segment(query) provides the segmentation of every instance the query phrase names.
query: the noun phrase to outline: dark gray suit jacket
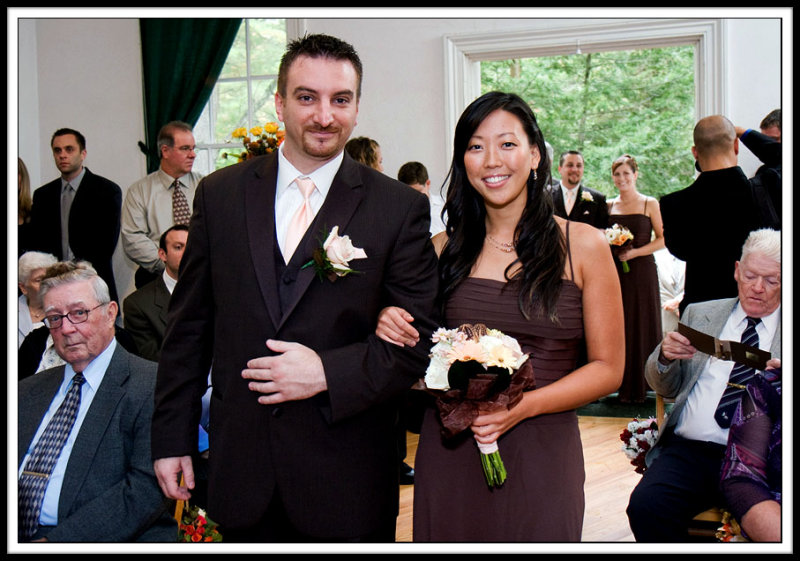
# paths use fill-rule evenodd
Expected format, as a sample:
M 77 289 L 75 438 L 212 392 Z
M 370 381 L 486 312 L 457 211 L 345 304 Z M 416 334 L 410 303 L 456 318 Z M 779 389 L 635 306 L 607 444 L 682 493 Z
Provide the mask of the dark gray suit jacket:
M 118 345 L 79 432 L 70 456 L 62 487 L 58 511 L 59 524 L 46 534 L 48 541 L 65 542 L 171 542 L 177 540 L 177 524 L 167 511 L 167 503 L 154 476 L 150 448 L 150 433 L 156 365 L 129 353 Z M 63 379 L 64 365 L 29 377 L 19 383 L 19 424 L 18 463 L 22 462 L 39 425 Z
M 661 348 L 660 343 L 648 358 L 645 367 L 645 377 L 650 386 L 660 395 L 675 399 L 675 403 L 668 417 L 664 427 L 660 427 L 658 440 L 646 457 L 648 466 L 657 456 L 660 450 L 661 439 L 668 431 L 673 431 L 692 389 L 698 380 L 706 364 L 710 359 L 709 355 L 697 352 L 691 360 L 677 360 L 672 362 L 663 373 L 659 373 L 657 363 Z M 717 337 L 721 331 L 738 301 L 738 297 L 697 303 L 688 306 L 680 321 L 698 331 Z M 779 322 L 770 350 L 773 358 L 781 358 L 781 325 Z
M 146 284 L 125 298 L 123 302 L 123 316 L 124 326 L 135 342 L 137 350 L 137 354 L 149 360 L 158 361 L 167 321 L 167 316 L 170 294 L 160 274 L 156 279 Z

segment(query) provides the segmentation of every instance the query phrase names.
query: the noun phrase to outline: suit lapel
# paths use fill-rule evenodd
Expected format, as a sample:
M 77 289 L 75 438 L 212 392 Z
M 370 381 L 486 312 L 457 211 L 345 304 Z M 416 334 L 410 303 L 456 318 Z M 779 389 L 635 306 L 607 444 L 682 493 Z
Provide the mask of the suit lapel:
M 275 246 L 275 199 L 277 175 L 277 154 L 262 158 L 264 165 L 254 168 L 254 173 L 248 171 L 244 178 L 246 224 L 250 252 L 253 262 L 255 272 L 262 296 L 274 326 L 279 325 L 281 317 L 280 305 L 276 296 L 278 290 L 274 256 Z
M 126 381 L 131 371 L 123 348 L 118 344 L 106 371 L 94 397 L 75 441 L 65 473 L 59 503 L 59 517 L 70 511 L 71 505 L 95 463 L 95 457 L 106 431 L 111 425 L 111 420 L 124 394 L 122 386 Z
M 567 217 L 566 210 L 564 203 L 562 190 L 560 182 L 553 188 L 553 199 L 555 214 L 559 216 Z
M 168 306 L 169 300 L 171 296 L 163 280 L 164 279 L 159 279 L 154 292 L 154 305 L 158 310 L 158 317 L 160 321 L 162 321 L 165 327 L 167 322 Z
M 322 242 L 332 228 L 338 225 L 341 236 L 346 234 L 348 225 L 361 202 L 365 193 L 357 164 L 346 154 L 322 206 L 291 259 L 289 265 L 299 267 L 294 297 L 287 307 L 279 324 L 279 329 L 290 315 L 317 275 L 312 267 L 302 268 L 312 257 L 313 252 Z

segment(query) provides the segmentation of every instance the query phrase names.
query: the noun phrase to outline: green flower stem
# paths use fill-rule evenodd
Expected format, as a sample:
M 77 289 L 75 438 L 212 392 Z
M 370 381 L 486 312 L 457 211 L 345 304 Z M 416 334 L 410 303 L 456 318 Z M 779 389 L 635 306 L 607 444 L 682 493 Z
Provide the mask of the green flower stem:
M 622 261 L 622 269 L 624 273 L 628 273 L 630 272 L 630 268 L 627 261 Z
M 491 488 L 500 486 L 506 481 L 507 473 L 498 450 L 489 454 L 485 454 L 481 453 L 481 460 L 487 484 Z

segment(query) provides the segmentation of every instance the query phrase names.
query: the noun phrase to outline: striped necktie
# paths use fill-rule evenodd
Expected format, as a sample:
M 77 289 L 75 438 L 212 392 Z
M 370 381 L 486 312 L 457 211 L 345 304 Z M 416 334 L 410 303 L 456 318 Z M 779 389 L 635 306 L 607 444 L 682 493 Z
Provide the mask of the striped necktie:
M 729 428 L 736 408 L 743 394 L 745 385 L 755 374 L 755 369 L 740 363 L 735 363 L 732 369 L 727 386 L 720 400 L 715 413 L 715 419 L 722 428 Z M 746 317 L 748 324 L 743 333 L 741 339 L 741 343 L 754 347 L 758 347 L 759 343 L 759 338 L 755 327 L 762 321 L 758 318 Z
M 66 396 L 39 439 L 26 463 L 19 481 L 19 526 L 23 536 L 28 538 L 36 532 L 46 489 L 49 482 L 49 478 L 75 422 L 80 403 L 82 383 L 86 380 L 81 373 L 76 373 Z

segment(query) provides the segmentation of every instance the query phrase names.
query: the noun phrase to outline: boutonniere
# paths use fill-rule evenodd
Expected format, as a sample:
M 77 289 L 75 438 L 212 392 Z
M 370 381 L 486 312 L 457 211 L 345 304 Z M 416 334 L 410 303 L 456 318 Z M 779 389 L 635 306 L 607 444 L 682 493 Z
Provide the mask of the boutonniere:
M 585 201 L 591 202 L 595 202 L 591 193 L 587 191 L 582 191 L 581 194 L 581 199 Z
M 324 242 L 314 251 L 311 261 L 303 265 L 303 269 L 313 266 L 318 277 L 322 280 L 326 278 L 332 282 L 339 277 L 343 277 L 349 274 L 359 272 L 349 268 L 349 262 L 354 259 L 362 259 L 368 257 L 363 249 L 354 246 L 347 235 L 339 236 L 337 225 L 330 232 Z

